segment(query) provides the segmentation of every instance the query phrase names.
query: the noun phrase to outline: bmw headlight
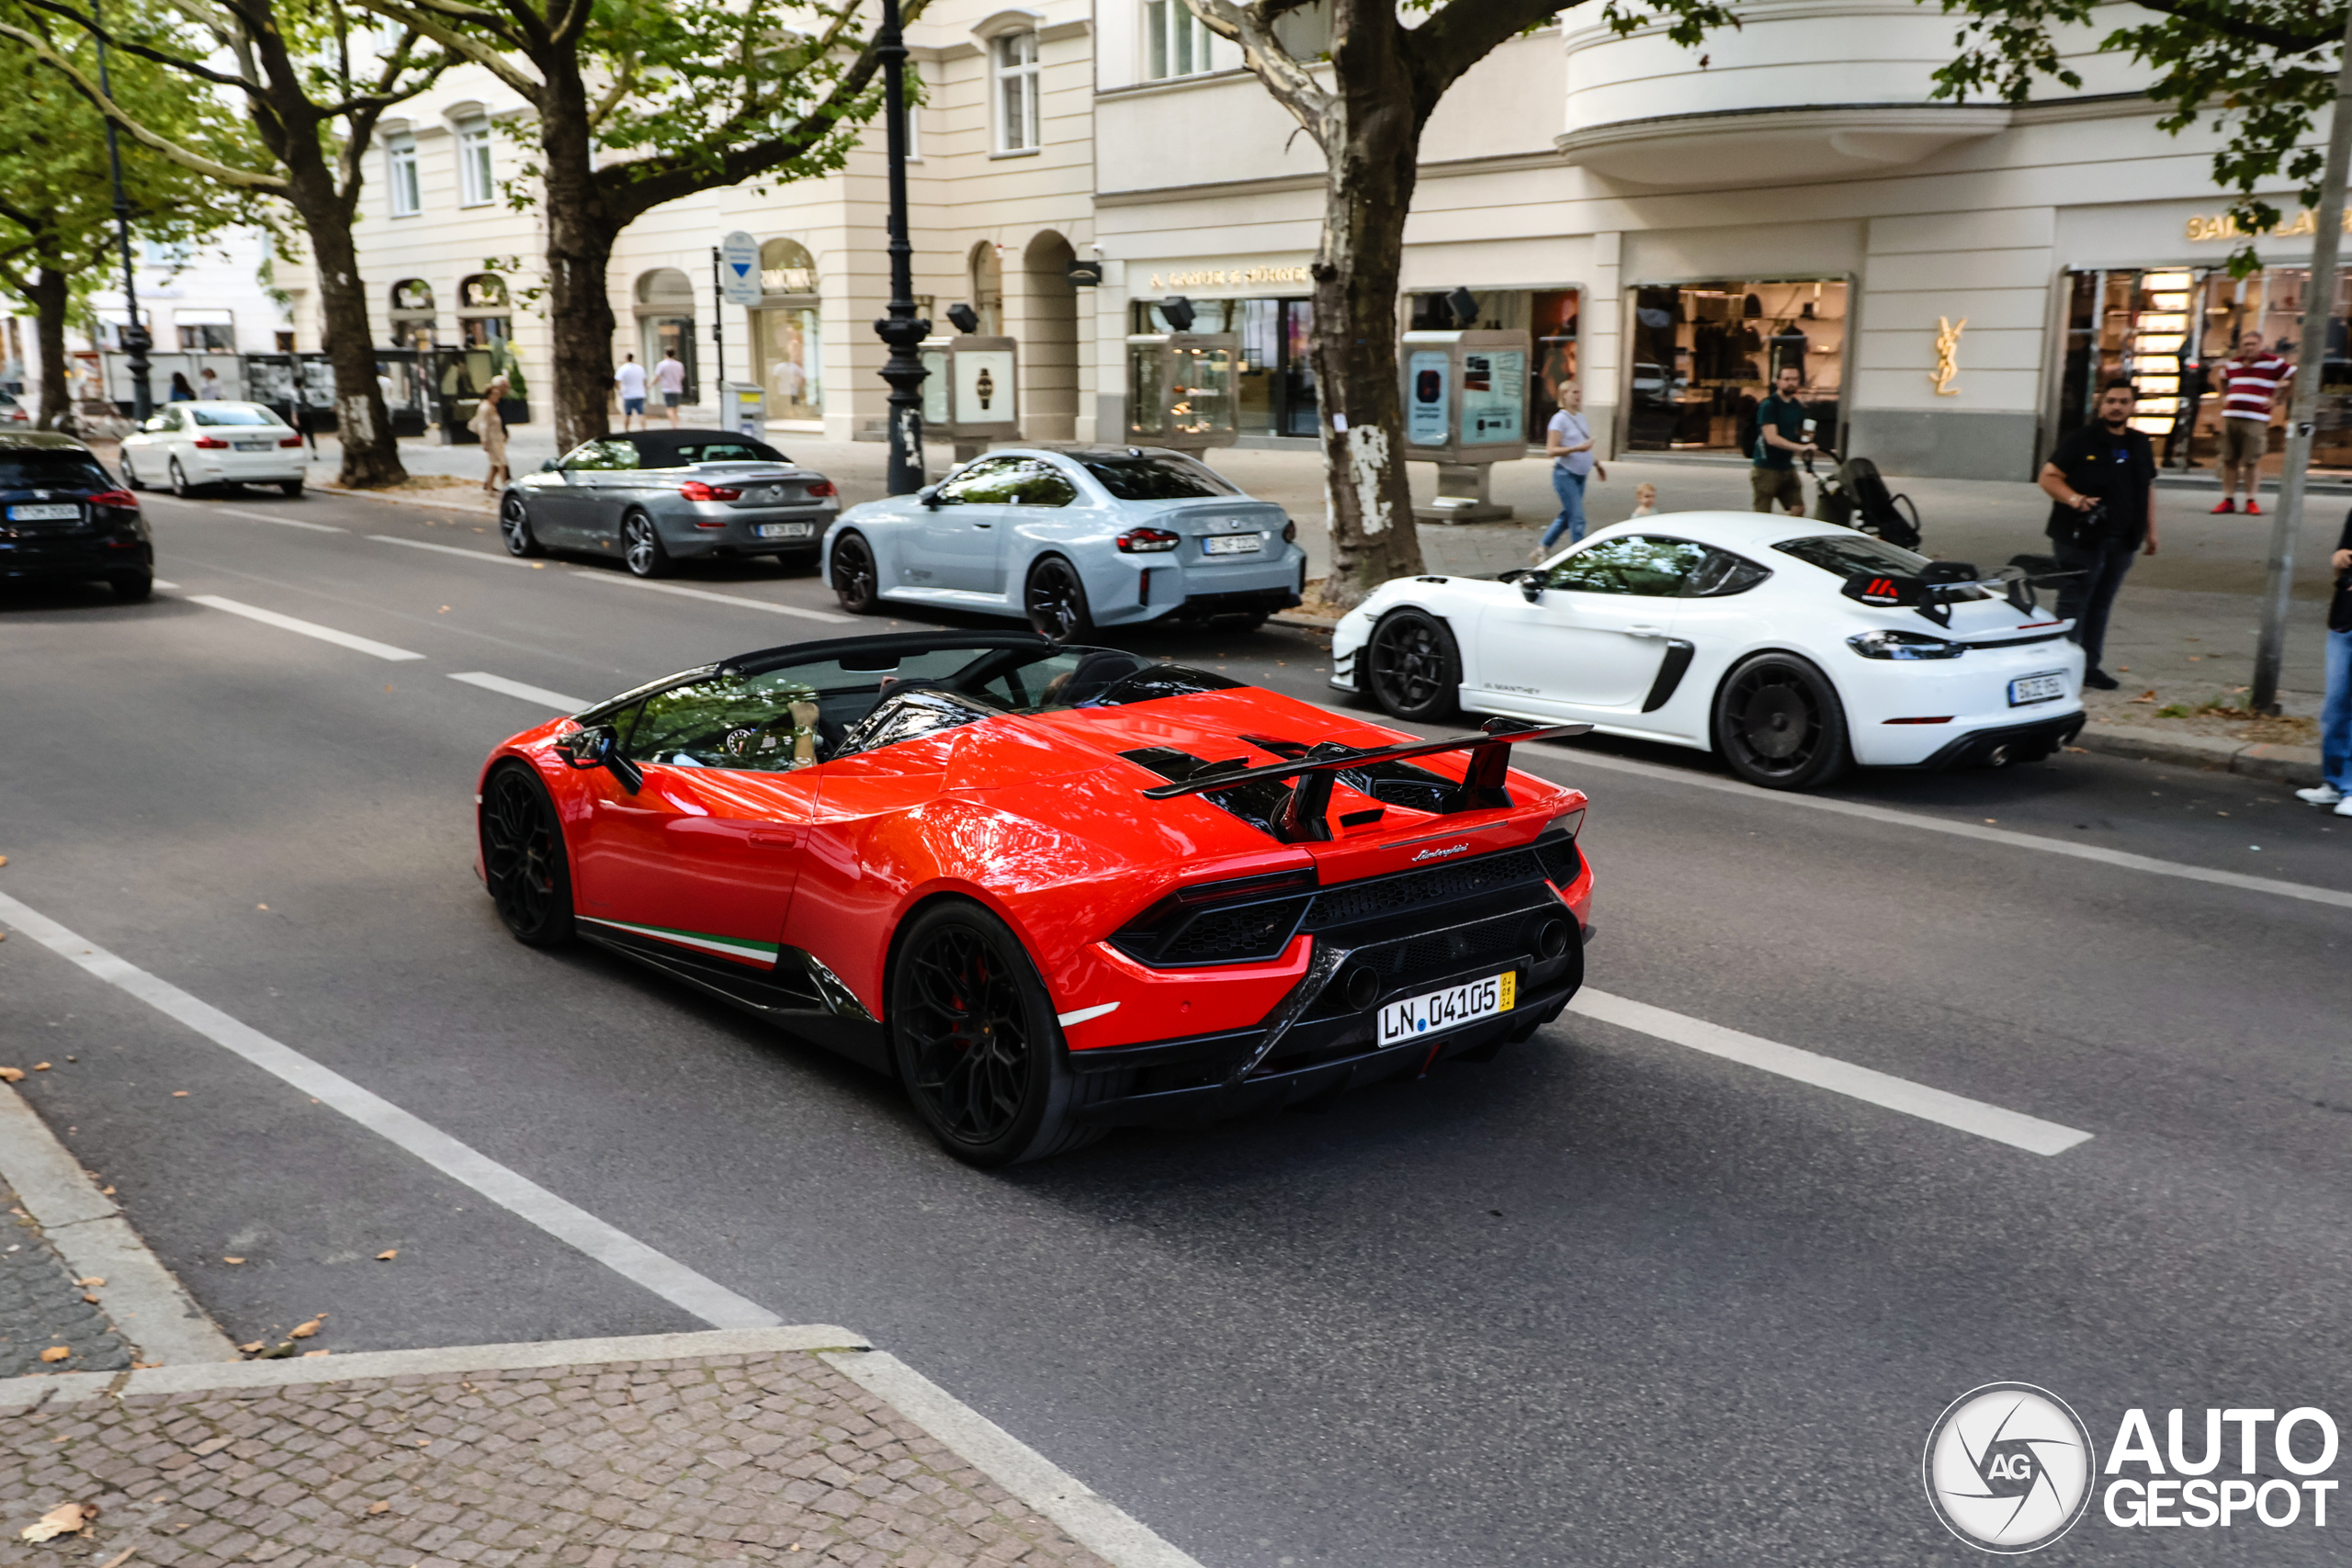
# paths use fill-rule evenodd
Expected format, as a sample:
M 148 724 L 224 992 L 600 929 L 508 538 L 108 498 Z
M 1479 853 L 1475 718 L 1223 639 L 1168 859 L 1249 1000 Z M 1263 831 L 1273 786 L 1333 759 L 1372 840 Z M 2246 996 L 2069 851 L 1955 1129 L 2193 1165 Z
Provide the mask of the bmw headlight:
M 1857 634 L 1846 639 L 1848 646 L 1864 658 L 1886 660 L 1944 660 L 1957 658 L 1966 651 L 1965 644 L 1918 633 L 1891 628 Z

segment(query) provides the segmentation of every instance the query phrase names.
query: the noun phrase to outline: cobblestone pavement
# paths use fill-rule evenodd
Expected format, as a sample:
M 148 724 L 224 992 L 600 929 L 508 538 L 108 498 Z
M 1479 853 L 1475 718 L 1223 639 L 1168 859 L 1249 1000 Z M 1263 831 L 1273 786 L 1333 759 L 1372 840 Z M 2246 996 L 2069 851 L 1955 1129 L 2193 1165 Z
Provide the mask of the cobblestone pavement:
M 131 1366 L 130 1348 L 113 1330 L 100 1306 L 85 1299 L 85 1292 L 22 1208 L 14 1192 L 0 1186 L 0 1207 L 5 1207 L 7 1224 L 0 1228 L 0 1378 L 56 1372 L 115 1371 Z M 43 1362 L 41 1351 L 60 1346 L 69 1348 L 71 1356 L 60 1361 Z
M 891 1568 L 1104 1568 L 1103 1562 L 878 1399 L 809 1352 L 783 1351 L 502 1371 L 450 1371 L 299 1384 L 56 1400 L 0 1422 L 0 1565 L 59 1565 L 382 1564 L 389 1568 L 453 1568 L 456 1564 L 645 1568 L 729 1562 Z M 35 1545 L 20 1539 L 24 1528 L 69 1502 L 96 1506 L 86 1531 Z

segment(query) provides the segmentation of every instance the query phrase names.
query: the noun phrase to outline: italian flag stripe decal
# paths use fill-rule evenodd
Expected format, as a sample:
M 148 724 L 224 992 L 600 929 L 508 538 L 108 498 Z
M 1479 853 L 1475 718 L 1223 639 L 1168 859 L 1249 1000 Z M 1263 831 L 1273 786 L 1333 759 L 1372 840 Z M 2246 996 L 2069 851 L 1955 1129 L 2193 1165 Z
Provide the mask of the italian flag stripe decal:
M 630 923 L 580 916 L 581 921 L 741 960 L 764 963 L 772 965 L 778 960 L 779 945 L 676 929 Z

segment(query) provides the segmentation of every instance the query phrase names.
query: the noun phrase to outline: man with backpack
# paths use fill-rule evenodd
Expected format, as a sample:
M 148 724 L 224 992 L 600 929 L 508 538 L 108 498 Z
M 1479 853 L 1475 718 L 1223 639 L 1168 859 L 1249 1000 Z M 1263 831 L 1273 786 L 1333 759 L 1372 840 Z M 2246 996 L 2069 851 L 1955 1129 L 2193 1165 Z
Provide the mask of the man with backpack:
M 1780 503 L 1791 515 L 1805 516 L 1806 507 L 1802 480 L 1795 467 L 1798 457 L 1811 457 L 1818 448 L 1804 433 L 1805 409 L 1797 397 L 1803 375 L 1796 366 L 1784 366 L 1778 371 L 1774 390 L 1758 405 L 1752 452 L 1751 485 L 1755 512 L 1769 513 Z

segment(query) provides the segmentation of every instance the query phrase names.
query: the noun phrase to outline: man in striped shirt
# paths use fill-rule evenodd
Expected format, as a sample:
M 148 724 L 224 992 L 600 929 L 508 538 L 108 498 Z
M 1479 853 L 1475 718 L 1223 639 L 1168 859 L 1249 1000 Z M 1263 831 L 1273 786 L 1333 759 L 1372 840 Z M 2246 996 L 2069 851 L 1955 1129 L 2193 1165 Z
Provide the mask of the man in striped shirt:
M 2246 492 L 2246 513 L 2260 514 L 2256 493 L 2259 466 L 2267 450 L 2272 409 L 2280 387 L 2294 375 L 2294 367 L 2282 357 L 2266 353 L 2261 333 L 2251 330 L 2242 334 L 2237 355 L 2218 367 L 2223 401 L 2220 461 L 2225 497 L 2212 511 L 2217 514 L 2235 512 L 2235 492 L 2242 479 Z

